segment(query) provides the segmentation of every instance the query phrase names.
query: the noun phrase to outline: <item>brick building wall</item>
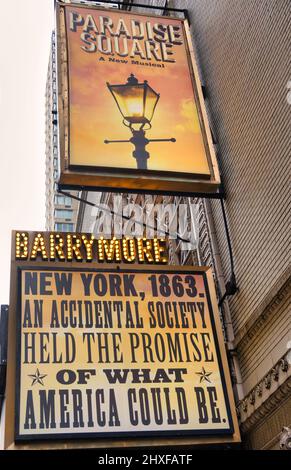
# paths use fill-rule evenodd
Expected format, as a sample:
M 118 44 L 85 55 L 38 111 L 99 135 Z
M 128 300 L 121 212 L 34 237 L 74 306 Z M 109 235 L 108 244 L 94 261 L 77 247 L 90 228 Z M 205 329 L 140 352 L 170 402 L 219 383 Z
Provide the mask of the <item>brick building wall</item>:
M 228 301 L 235 334 L 235 342 L 241 368 L 245 401 L 239 407 L 242 422 L 250 423 L 242 427 L 249 435 L 250 446 L 261 448 L 268 445 L 261 436 L 252 437 L 262 425 L 259 418 L 254 420 L 256 408 L 261 407 L 263 418 L 270 420 L 270 410 L 263 410 L 264 399 L 270 400 L 277 390 L 287 382 L 290 372 L 290 366 L 284 357 L 287 351 L 287 344 L 291 339 L 290 286 L 290 261 L 291 257 L 290 238 L 291 207 L 290 192 L 291 107 L 287 102 L 287 82 L 291 79 L 290 60 L 290 40 L 291 4 L 289 0 L 205 0 L 185 1 L 170 1 L 171 6 L 189 9 L 193 35 L 202 81 L 206 87 L 208 106 L 213 132 L 218 144 L 217 148 L 221 172 L 226 194 L 225 203 L 234 255 L 235 269 L 240 292 Z M 230 276 L 229 258 L 220 204 L 214 201 L 211 205 L 225 280 Z M 290 416 L 283 412 L 286 407 L 280 411 L 280 425 L 290 426 Z M 272 370 L 270 389 L 267 379 L 262 386 L 262 392 L 254 392 L 261 382 Z M 272 408 L 273 418 L 278 421 L 276 413 Z M 275 365 L 279 362 L 280 366 L 276 375 Z M 285 392 L 290 395 L 290 388 L 284 387 Z M 276 446 L 269 435 L 269 442 Z M 287 398 L 282 394 L 282 402 Z

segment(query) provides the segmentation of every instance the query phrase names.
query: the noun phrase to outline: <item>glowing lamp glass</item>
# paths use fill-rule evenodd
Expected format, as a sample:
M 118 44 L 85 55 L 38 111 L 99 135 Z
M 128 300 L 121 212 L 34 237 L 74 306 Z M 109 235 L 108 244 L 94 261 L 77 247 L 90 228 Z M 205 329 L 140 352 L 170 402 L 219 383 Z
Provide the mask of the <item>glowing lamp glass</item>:
M 159 99 L 159 94 L 154 91 L 148 84 L 147 81 L 138 84 L 138 81 L 132 74 L 128 79 L 127 84 L 115 85 L 110 85 L 108 82 L 107 85 L 113 96 L 120 112 L 127 123 L 131 124 L 150 124 L 154 114 L 155 108 Z

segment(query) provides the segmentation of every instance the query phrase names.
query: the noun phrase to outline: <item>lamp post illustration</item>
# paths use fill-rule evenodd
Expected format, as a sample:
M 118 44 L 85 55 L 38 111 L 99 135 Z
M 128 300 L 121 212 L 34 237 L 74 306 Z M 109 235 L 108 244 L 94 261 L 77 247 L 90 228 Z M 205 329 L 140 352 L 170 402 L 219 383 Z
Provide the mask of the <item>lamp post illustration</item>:
M 132 73 L 125 84 L 117 85 L 106 83 L 117 105 L 119 110 L 123 117 L 123 124 L 131 130 L 133 136 L 128 140 L 104 140 L 104 144 L 115 143 L 125 143 L 129 142 L 133 144 L 135 148 L 133 152 L 133 156 L 136 160 L 138 169 L 147 169 L 147 161 L 151 155 L 146 150 L 146 146 L 151 142 L 176 142 L 176 138 L 162 139 L 148 139 L 144 133 L 152 127 L 151 123 L 160 95 L 151 88 L 146 80 L 140 84 L 137 79 Z

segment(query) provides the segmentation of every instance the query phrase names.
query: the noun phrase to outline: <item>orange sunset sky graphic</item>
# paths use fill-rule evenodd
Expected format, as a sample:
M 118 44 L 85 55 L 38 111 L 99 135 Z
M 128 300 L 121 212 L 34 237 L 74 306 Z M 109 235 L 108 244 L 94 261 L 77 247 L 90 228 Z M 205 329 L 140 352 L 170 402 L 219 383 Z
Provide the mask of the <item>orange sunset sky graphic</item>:
M 185 44 L 172 46 L 176 63 L 165 62 L 163 67 L 132 64 L 132 60 L 156 64 L 161 62 L 143 60 L 138 56 L 133 59 L 129 57 L 121 58 L 114 54 L 114 58 L 124 62 L 110 62 L 109 57 L 98 52 L 88 53 L 80 47 L 85 44 L 81 39 L 82 25 L 74 32 L 69 29 L 69 16 L 72 11 L 84 16 L 90 14 L 98 25 L 99 15 L 105 15 L 103 10 L 72 8 L 66 8 L 67 37 L 68 41 L 70 124 L 70 164 L 77 165 L 137 169 L 136 162 L 132 155 L 134 147 L 131 143 L 117 143 L 106 145 L 103 140 L 127 140 L 132 137 L 130 129 L 124 126 L 122 122 L 123 118 L 107 86 L 107 81 L 111 84 L 125 84 L 131 73 L 141 82 L 146 81 L 160 96 L 151 124 L 152 128 L 145 133 L 148 139 L 175 138 L 177 142 L 154 142 L 147 145 L 146 149 L 150 154 L 148 161 L 148 170 L 193 173 L 206 175 L 210 173 L 197 110 L 195 103 Z M 148 21 L 153 25 L 158 22 L 167 25 L 181 25 L 181 21 L 167 18 L 141 17 L 136 15 L 110 11 L 106 13 L 115 25 L 121 17 L 128 23 L 132 19 Z M 129 48 L 132 40 L 128 40 Z

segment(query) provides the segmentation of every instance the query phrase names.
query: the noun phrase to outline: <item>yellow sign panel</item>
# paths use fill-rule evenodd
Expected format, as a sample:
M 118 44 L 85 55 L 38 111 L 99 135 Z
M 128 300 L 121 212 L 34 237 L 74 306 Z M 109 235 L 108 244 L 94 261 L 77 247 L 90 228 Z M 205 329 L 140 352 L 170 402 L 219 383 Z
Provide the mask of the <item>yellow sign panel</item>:
M 92 6 L 68 4 L 58 7 L 58 38 L 59 114 L 62 163 L 62 172 L 60 182 L 62 186 L 99 186 L 115 188 L 184 191 L 215 191 L 219 183 L 219 177 L 203 100 L 186 21 L 178 18 L 147 16 L 130 12 L 106 10 Z
M 212 308 L 211 277 L 205 270 L 173 270 L 162 267 L 135 269 L 131 267 L 123 268 L 106 267 L 95 269 L 40 266 L 20 266 L 18 334 L 16 413 L 17 418 L 15 440 L 117 436 L 210 435 L 232 435 L 234 431 L 225 376 L 226 368 L 221 332 L 217 330 L 219 320 Z

